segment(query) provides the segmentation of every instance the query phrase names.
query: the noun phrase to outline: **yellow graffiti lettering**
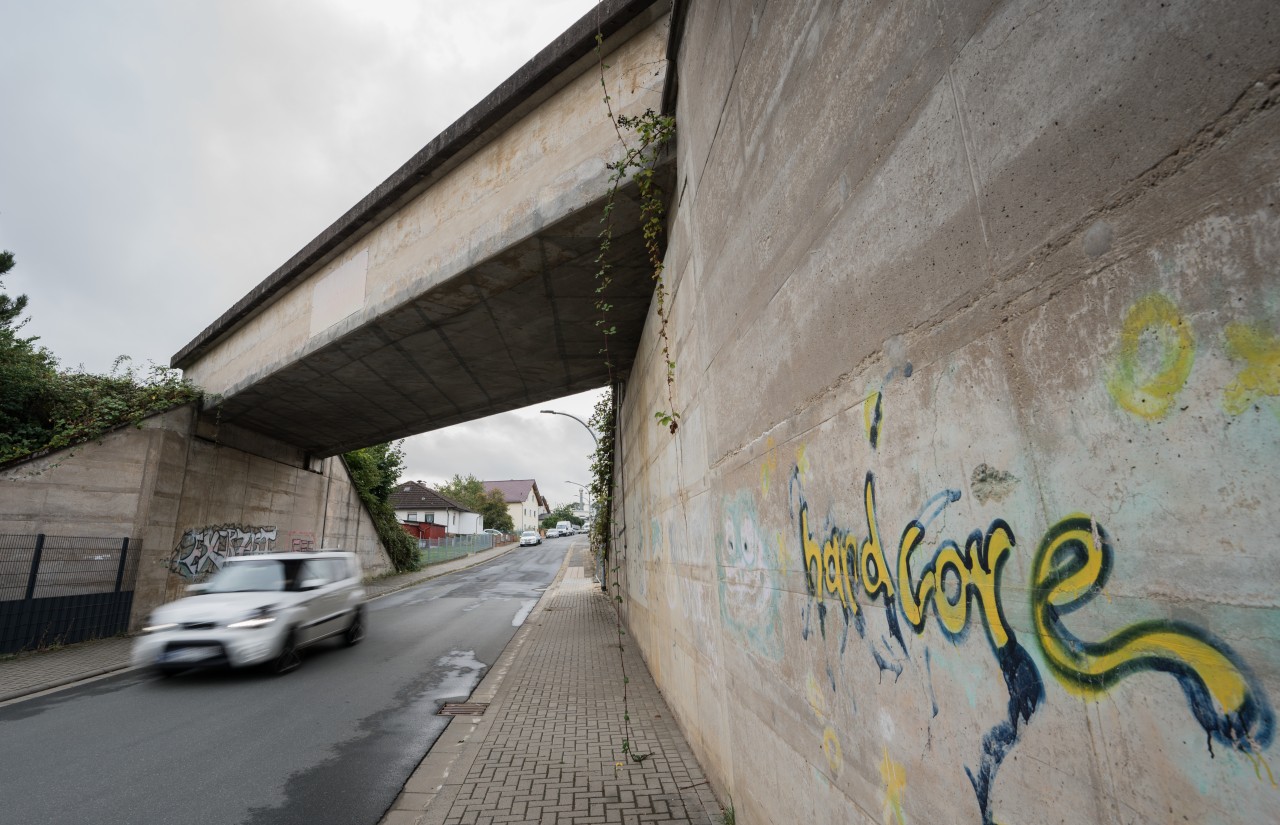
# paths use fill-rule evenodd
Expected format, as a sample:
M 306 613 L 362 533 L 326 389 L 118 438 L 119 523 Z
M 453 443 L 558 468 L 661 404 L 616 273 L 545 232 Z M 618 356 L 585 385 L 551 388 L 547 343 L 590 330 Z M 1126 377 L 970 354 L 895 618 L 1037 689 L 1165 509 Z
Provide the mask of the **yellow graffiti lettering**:
M 800 533 L 803 549 L 806 575 L 812 578 L 811 585 L 815 589 L 819 587 L 825 577 L 823 555 L 823 551 L 814 540 L 808 524 L 808 506 L 802 506 L 800 512 Z
M 863 409 L 864 427 L 869 443 L 873 448 L 878 445 L 879 435 L 882 423 L 882 394 L 878 391 L 871 391 L 863 402 Z
M 899 546 L 898 583 L 903 595 L 900 602 L 907 621 L 919 633 L 924 630 L 926 606 L 931 599 L 939 621 L 951 635 L 959 634 L 969 622 L 970 599 L 976 595 L 982 619 L 993 647 L 999 650 L 1009 643 L 1010 633 L 1001 614 L 998 589 L 999 570 L 1005 556 L 1012 551 L 1014 543 L 1011 531 L 1003 521 L 997 520 L 992 524 L 985 539 L 977 530 L 969 538 L 963 551 L 952 541 L 944 542 L 936 557 L 924 566 L 916 583 L 912 584 L 910 559 L 923 540 L 926 528 L 918 521 L 913 521 L 904 529 Z M 954 599 L 947 593 L 943 583 L 948 571 L 952 571 L 957 587 Z
M 905 821 L 902 805 L 906 784 L 905 769 L 901 764 L 891 759 L 885 746 L 883 750 L 883 759 L 880 767 L 880 771 L 884 785 L 884 801 L 883 814 L 887 823 L 892 816 L 892 822 L 898 825 L 904 825 Z
M 899 586 L 902 592 L 901 606 L 908 623 L 919 631 L 924 626 L 924 604 L 934 588 L 935 578 L 932 566 L 923 571 L 919 583 L 913 588 L 911 584 L 910 558 L 915 549 L 919 546 L 924 534 L 924 527 L 917 521 L 912 521 L 904 530 L 899 543 L 899 565 L 898 576 Z
M 959 634 L 968 622 L 969 582 L 969 569 L 956 546 L 952 543 L 943 547 L 936 559 L 937 569 L 937 586 L 934 592 L 934 601 L 935 611 L 942 625 L 952 634 Z M 946 592 L 945 582 L 949 570 L 953 572 L 958 584 L 956 599 L 952 601 Z
M 1112 396 L 1121 406 L 1133 413 L 1151 420 L 1163 417 L 1173 404 L 1176 395 L 1187 382 L 1194 359 L 1194 339 L 1190 327 L 1170 299 L 1157 292 L 1138 300 L 1127 313 L 1120 334 L 1120 344 L 1107 385 Z M 1144 349 L 1152 344 L 1159 350 L 1152 354 L 1159 362 L 1153 367 L 1144 363 Z
M 1002 615 L 999 598 L 998 585 L 999 574 L 1006 556 L 1012 552 L 1014 545 L 1012 530 L 1002 521 L 997 521 L 991 526 L 982 542 L 982 548 L 977 558 L 977 563 L 971 567 L 971 584 L 982 607 L 983 620 L 993 647 L 999 650 L 1009 643 L 1011 634 Z M 976 547 L 976 540 L 972 537 L 968 545 L 971 557 Z
M 869 473 L 864 484 L 864 502 L 868 527 L 868 537 L 861 545 L 859 561 L 859 577 L 866 592 L 873 598 L 880 592 L 884 592 L 886 598 L 892 598 L 895 591 L 880 540 L 876 521 L 874 479 Z
M 1228 352 L 1233 358 L 1244 361 L 1246 365 L 1224 391 L 1224 408 L 1228 413 L 1238 415 L 1262 398 L 1280 396 L 1280 339 L 1261 327 L 1236 322 L 1227 325 L 1224 331 Z
M 837 734 L 833 728 L 828 727 L 824 729 L 822 749 L 829 767 L 833 774 L 838 774 L 842 766 L 843 758 L 841 745 Z
M 815 595 L 822 596 L 828 593 L 836 595 L 843 605 L 855 614 L 860 609 L 855 597 L 853 583 L 857 577 L 850 574 L 847 560 L 857 540 L 853 537 L 835 530 L 820 546 L 809 530 L 808 509 L 805 505 L 800 512 L 800 529 L 804 551 L 806 574 L 812 578 L 811 584 Z
M 1032 609 L 1036 635 L 1050 668 L 1068 690 L 1089 698 L 1100 694 L 1128 674 L 1153 669 L 1171 673 L 1181 684 L 1197 719 L 1213 734 L 1245 751 L 1254 747 L 1248 742 L 1259 722 L 1259 703 L 1249 682 L 1225 646 L 1196 627 L 1177 621 L 1144 621 L 1124 629 L 1099 642 L 1083 641 L 1071 635 L 1060 618 L 1093 598 L 1108 578 L 1113 552 L 1104 530 L 1088 516 L 1075 514 L 1055 524 L 1045 536 L 1033 564 Z

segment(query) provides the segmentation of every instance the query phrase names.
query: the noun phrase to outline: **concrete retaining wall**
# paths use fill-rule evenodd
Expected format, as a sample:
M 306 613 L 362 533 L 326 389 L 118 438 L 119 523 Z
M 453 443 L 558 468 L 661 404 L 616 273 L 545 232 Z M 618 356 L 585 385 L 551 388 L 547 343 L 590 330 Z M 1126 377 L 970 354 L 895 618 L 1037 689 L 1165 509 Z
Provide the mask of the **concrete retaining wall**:
M 153 607 L 183 594 L 183 587 L 219 566 L 223 558 L 246 553 L 340 546 L 360 553 L 366 575 L 390 571 L 390 561 L 339 457 L 310 462 L 297 450 L 243 433 L 223 431 L 216 440 L 198 435 L 194 409 L 190 405 L 145 420 L 141 428 L 125 428 L 111 433 L 101 441 L 71 448 L 0 471 L 0 533 L 132 538 L 143 542 L 131 626 L 136 628 Z
M 654 426 L 653 412 L 670 409 L 653 317 L 622 408 L 622 563 L 629 628 L 722 797 L 731 798 L 740 822 L 1267 822 L 1277 808 L 1275 702 L 1280 696 L 1280 534 L 1275 520 L 1280 492 L 1280 108 L 1280 16 L 1271 2 L 739 3 L 690 3 L 679 54 L 678 177 L 668 256 L 679 434 Z

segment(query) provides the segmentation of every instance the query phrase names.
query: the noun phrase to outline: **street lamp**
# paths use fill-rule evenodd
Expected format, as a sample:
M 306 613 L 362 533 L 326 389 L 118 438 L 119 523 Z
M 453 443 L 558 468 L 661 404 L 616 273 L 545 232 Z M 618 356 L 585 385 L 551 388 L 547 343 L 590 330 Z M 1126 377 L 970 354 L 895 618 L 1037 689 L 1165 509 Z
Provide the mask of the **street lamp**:
M 554 414 L 569 417 L 581 424 L 591 435 L 597 447 L 599 446 L 598 439 L 596 435 L 589 425 L 587 424 L 579 418 L 571 414 L 563 412 L 551 410 L 540 410 L 540 413 L 545 414 Z
M 591 512 L 591 500 L 590 491 L 587 485 L 569 480 L 564 482 L 583 488 L 580 492 L 580 504 L 584 503 L 582 502 L 583 491 L 586 493 L 586 499 L 585 506 L 589 515 Z

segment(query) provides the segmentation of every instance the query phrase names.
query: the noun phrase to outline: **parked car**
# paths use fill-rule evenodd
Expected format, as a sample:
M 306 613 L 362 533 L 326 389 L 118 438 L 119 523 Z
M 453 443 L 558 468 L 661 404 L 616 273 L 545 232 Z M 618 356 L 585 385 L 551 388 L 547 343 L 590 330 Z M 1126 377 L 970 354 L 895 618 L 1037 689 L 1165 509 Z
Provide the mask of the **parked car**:
M 496 537 L 505 535 L 502 531 L 492 528 L 488 528 L 483 531 L 486 534 L 492 535 Z
M 265 665 L 271 671 L 282 675 L 301 665 L 300 650 L 330 637 L 340 637 L 347 646 L 359 643 L 365 636 L 365 597 L 359 560 L 354 553 L 336 551 L 252 555 L 230 558 L 209 581 L 188 587 L 189 596 L 156 608 L 132 648 L 133 665 L 150 667 L 165 675 L 197 667 Z
M 550 539 L 560 537 L 561 531 L 557 528 L 549 528 L 546 532 L 546 538 Z
M 542 539 L 538 532 L 533 530 L 528 530 L 521 533 L 520 546 L 528 546 L 539 545 L 542 543 Z

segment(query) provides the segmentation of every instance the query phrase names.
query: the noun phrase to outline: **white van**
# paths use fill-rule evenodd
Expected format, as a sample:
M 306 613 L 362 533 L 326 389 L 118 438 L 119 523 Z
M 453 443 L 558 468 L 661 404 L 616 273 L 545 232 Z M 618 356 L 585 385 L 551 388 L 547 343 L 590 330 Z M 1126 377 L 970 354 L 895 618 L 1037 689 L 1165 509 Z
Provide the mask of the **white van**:
M 575 530 L 574 525 L 569 521 L 560 521 L 556 523 L 556 528 L 560 536 L 570 536 L 574 534 Z

